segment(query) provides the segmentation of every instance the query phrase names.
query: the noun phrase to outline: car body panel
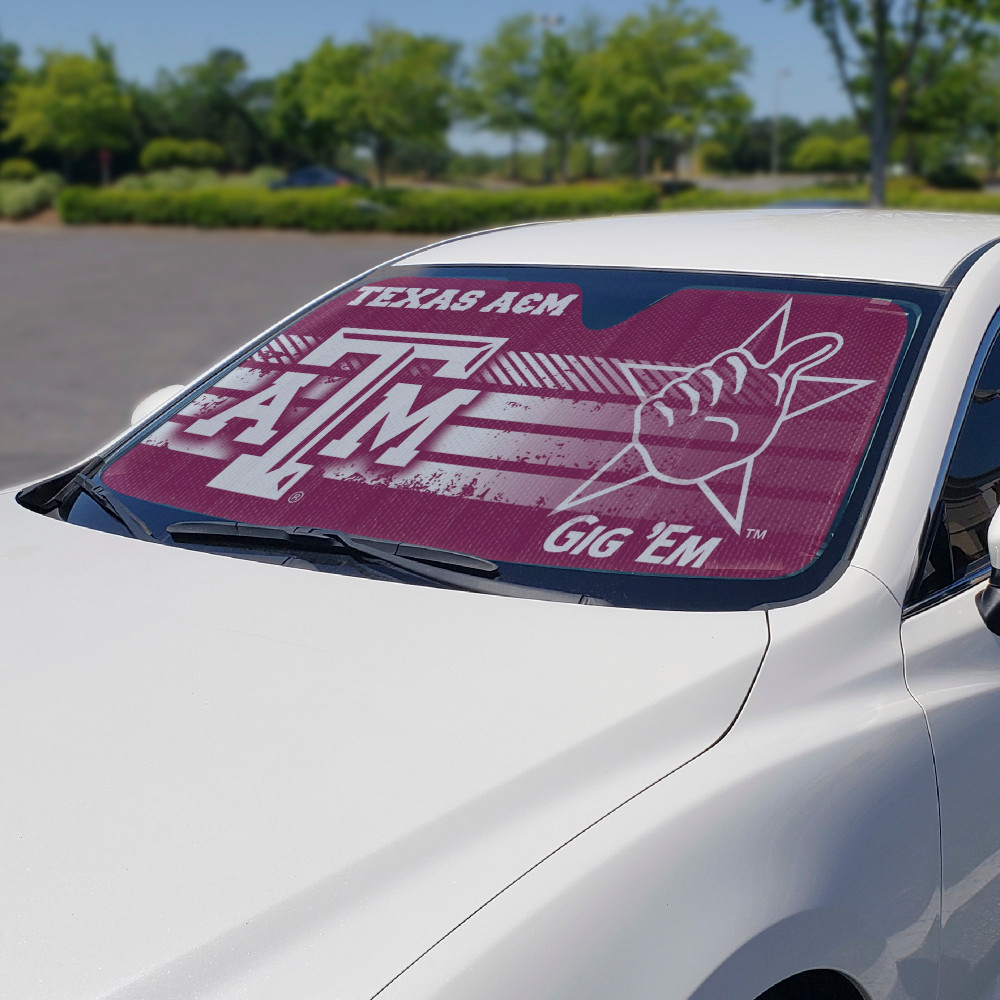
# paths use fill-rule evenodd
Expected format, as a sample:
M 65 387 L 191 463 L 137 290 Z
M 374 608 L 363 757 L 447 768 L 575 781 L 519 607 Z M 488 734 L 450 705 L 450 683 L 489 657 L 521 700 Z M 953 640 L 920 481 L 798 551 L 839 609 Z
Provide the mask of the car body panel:
M 840 970 L 878 1000 L 935 1000 L 939 935 L 938 820 L 933 762 L 924 718 L 903 684 L 897 604 L 883 585 L 866 572 L 851 568 L 829 591 L 803 604 L 770 612 L 772 638 L 764 666 L 738 722 L 718 745 L 607 817 L 473 917 L 381 994 L 382 1000 L 485 1000 L 510 996 L 568 1000 L 750 1000 L 781 979 L 810 967 Z
M 0 497 L 1 619 L 7 655 L 0 679 L 6 721 L 0 735 L 8 765 L 0 778 L 5 820 L 0 829 L 4 924 L 0 957 L 5 992 L 18 998 L 235 996 L 279 966 L 286 948 L 310 953 L 303 996 L 335 984 L 338 996 L 368 996 L 462 919 L 590 823 L 717 741 L 738 714 L 767 645 L 766 617 L 761 611 L 715 616 L 588 607 L 498 598 L 304 571 L 146 544 L 42 517 Z
M 967 255 L 1000 236 L 1000 222 L 994 216 L 853 210 L 809 211 L 756 210 L 735 212 L 679 213 L 539 224 L 508 228 L 451 240 L 403 257 L 396 263 L 410 265 L 451 264 L 536 264 L 631 267 L 844 278 L 940 286 Z
M 901 603 L 913 572 L 920 540 L 950 438 L 957 432 L 955 422 L 972 367 L 1000 303 L 1000 247 L 989 250 L 977 261 L 951 298 L 932 339 L 864 531 L 852 557 L 852 563 L 865 568 L 885 582 Z
M 902 608 L 924 526 L 973 367 L 1000 300 L 1000 249 L 986 249 L 954 290 L 928 352 L 855 550 L 821 590 L 802 601 L 764 612 L 683 614 L 512 600 L 320 574 L 151 545 L 41 517 L 0 493 L 0 628 L 7 642 L 0 689 L 8 767 L 0 778 L 3 908 L 0 986 L 24 1000 L 271 1000 L 276 997 L 490 1000 L 511 996 L 564 1000 L 750 1000 L 784 977 L 808 968 L 836 968 L 874 1000 L 985 1000 L 996 987 L 992 772 L 995 643 L 975 614 L 972 591 L 901 623 Z M 1000 221 L 985 217 L 802 211 L 656 217 L 533 225 L 456 239 L 400 259 L 399 264 L 537 263 L 701 269 L 936 284 L 1000 234 Z M 937 777 L 946 818 L 943 904 Z M 946 962 L 938 992 L 942 905 Z
M 960 996 L 965 1000 L 993 1000 L 1000 985 L 1000 949 L 996 933 L 996 917 L 1000 893 L 1000 846 L 997 842 L 1000 814 L 996 777 L 1000 763 L 1000 638 L 985 627 L 974 600 L 983 586 L 973 586 L 938 605 L 923 610 L 903 623 L 902 636 L 908 685 L 928 715 L 940 791 L 942 826 L 942 923 L 941 997 Z

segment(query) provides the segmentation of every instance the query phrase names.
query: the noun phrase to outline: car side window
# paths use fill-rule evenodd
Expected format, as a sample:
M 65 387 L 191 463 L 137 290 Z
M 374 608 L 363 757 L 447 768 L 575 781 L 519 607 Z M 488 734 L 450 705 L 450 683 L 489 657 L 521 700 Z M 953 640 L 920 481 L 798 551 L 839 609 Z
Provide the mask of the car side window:
M 913 600 L 922 601 L 964 579 L 975 577 L 988 566 L 987 534 L 990 521 L 1000 502 L 1000 338 L 992 346 L 981 371 L 963 421 L 931 527 L 923 569 L 914 589 Z

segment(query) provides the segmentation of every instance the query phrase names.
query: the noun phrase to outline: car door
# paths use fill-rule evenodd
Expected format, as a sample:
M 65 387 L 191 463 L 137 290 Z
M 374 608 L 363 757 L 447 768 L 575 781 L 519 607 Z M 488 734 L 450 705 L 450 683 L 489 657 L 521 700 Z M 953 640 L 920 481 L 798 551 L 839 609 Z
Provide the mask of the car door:
M 995 339 L 978 371 L 974 372 L 960 411 L 960 427 L 929 522 L 914 582 L 904 608 L 901 632 L 907 685 L 926 712 L 938 775 L 942 846 L 942 950 L 939 997 L 967 1000 L 995 1000 L 1000 983 L 1000 639 L 985 627 L 974 600 L 988 579 L 987 529 L 1000 497 L 1000 343 Z

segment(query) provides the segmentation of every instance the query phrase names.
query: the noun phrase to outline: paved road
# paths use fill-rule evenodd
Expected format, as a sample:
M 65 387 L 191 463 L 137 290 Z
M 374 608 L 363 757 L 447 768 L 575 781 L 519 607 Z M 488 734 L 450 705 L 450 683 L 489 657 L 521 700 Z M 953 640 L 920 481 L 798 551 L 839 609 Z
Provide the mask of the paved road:
M 135 403 L 154 388 L 184 382 L 304 302 L 370 266 L 428 240 L 387 234 L 316 235 L 273 233 L 204 233 L 182 230 L 72 229 L 7 225 L 0 234 L 0 488 L 61 468 L 94 450 L 124 426 Z

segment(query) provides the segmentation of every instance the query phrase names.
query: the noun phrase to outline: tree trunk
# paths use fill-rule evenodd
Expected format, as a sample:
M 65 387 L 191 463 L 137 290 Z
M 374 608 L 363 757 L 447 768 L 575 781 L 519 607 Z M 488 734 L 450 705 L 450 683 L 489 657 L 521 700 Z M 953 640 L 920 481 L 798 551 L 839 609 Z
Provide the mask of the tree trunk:
M 920 172 L 920 158 L 917 143 L 917 136 L 911 131 L 906 134 L 905 151 L 906 171 L 909 176 L 918 176 Z
M 519 148 L 519 132 L 511 132 L 511 148 L 509 174 L 510 180 L 515 181 L 519 179 L 519 164 L 518 160 Z
M 648 173 L 651 148 L 651 137 L 647 135 L 643 135 L 638 137 L 636 141 L 636 173 L 638 178 L 643 179 Z
M 387 163 L 390 150 L 389 145 L 384 139 L 379 138 L 375 140 L 373 151 L 376 169 L 377 185 L 380 189 L 386 187 L 386 179 Z
M 886 0 L 874 0 L 873 18 L 875 33 L 872 67 L 872 113 L 870 130 L 871 154 L 870 205 L 874 207 L 884 207 L 886 202 L 886 178 L 890 140 L 888 114 L 888 90 L 886 49 L 887 41 L 887 17 Z

